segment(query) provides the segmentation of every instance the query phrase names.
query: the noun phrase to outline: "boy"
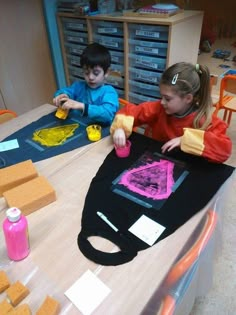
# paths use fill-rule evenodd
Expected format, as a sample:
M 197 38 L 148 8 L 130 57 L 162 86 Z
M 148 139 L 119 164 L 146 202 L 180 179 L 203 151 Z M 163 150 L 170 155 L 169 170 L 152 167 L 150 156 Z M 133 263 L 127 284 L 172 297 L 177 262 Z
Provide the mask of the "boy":
M 54 94 L 53 104 L 56 106 L 60 106 L 63 101 L 62 109 L 72 109 L 79 110 L 83 116 L 87 116 L 95 122 L 105 125 L 109 125 L 113 120 L 115 114 L 119 106 L 118 95 L 115 89 L 111 85 L 105 84 L 105 80 L 108 75 L 109 68 L 111 63 L 111 57 L 107 48 L 97 43 L 92 43 L 85 48 L 80 59 L 80 64 L 84 74 L 85 81 L 76 81 L 71 86 L 60 89 Z

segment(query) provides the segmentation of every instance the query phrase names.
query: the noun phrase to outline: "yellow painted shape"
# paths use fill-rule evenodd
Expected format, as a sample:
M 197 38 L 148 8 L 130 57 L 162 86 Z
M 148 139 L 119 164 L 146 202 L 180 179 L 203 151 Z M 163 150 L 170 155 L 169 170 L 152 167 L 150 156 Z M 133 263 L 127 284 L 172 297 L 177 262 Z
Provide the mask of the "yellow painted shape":
M 33 134 L 33 140 L 40 143 L 41 144 L 48 147 L 62 145 L 66 140 L 72 136 L 73 136 L 74 132 L 79 126 L 79 124 L 71 124 L 69 125 L 59 126 L 51 128 L 47 128 L 35 131 Z

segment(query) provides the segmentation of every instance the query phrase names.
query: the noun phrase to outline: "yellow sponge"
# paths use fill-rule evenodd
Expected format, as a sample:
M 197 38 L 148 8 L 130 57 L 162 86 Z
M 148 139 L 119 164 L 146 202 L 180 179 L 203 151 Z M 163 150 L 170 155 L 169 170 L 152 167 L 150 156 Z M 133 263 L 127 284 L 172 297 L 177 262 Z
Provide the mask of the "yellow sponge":
M 25 216 L 43 207 L 56 200 L 56 194 L 53 188 L 44 176 L 39 176 L 25 183 L 3 193 L 3 197 L 4 196 L 9 207 L 16 207 L 20 209 Z
M 47 296 L 42 304 L 36 313 L 36 315 L 58 315 L 60 310 L 60 305 L 58 301 L 49 296 Z
M 31 160 L 26 160 L 26 161 L 18 163 L 14 165 L 1 169 L 0 170 L 0 179 L 1 177 L 0 186 L 0 196 L 2 196 L 4 192 L 10 189 L 30 180 L 38 176 L 38 173 Z
M 0 314 L 3 315 L 9 314 L 10 311 L 15 309 L 13 307 L 6 299 L 1 302 L 0 303 Z
M 17 281 L 9 287 L 6 291 L 8 297 L 12 305 L 15 306 L 19 304 L 30 292 L 28 288 L 21 283 L 20 281 Z
M 1 270 L 0 271 L 0 293 L 1 293 L 7 289 L 10 285 L 10 282 L 5 271 Z M 1 315 L 1 311 L 0 313 Z

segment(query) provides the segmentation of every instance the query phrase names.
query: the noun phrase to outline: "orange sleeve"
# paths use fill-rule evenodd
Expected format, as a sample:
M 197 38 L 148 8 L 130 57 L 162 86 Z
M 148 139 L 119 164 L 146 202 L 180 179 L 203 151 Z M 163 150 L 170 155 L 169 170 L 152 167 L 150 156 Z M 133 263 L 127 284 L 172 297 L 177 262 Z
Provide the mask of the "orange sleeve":
M 126 137 L 129 137 L 132 132 L 133 127 L 138 126 L 145 124 L 147 124 L 157 117 L 158 113 L 160 109 L 160 101 L 156 101 L 152 102 L 145 102 L 138 105 L 133 104 L 129 103 L 119 110 L 116 115 L 110 128 L 110 133 L 113 134 L 116 129 L 121 128 L 125 131 Z
M 213 162 L 223 163 L 229 158 L 232 152 L 232 143 L 231 139 L 227 135 L 227 124 L 218 118 L 213 116 L 211 125 L 209 126 L 207 130 L 203 130 L 188 128 L 184 128 L 184 133 L 181 139 L 181 150 L 187 153 L 201 156 Z

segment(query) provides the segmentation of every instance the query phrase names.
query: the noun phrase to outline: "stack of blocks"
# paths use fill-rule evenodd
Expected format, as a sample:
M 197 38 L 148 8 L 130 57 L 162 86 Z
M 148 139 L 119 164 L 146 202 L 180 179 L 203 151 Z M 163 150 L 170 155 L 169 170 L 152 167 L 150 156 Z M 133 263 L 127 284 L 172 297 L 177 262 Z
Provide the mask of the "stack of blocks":
M 5 199 L 9 207 L 16 207 L 20 209 L 25 216 L 43 207 L 56 200 L 56 194 L 53 188 L 44 176 L 40 176 L 34 166 L 31 160 L 28 160 L 23 162 L 10 166 L 0 170 L 0 176 L 1 180 L 0 185 L 0 198 L 2 195 Z

